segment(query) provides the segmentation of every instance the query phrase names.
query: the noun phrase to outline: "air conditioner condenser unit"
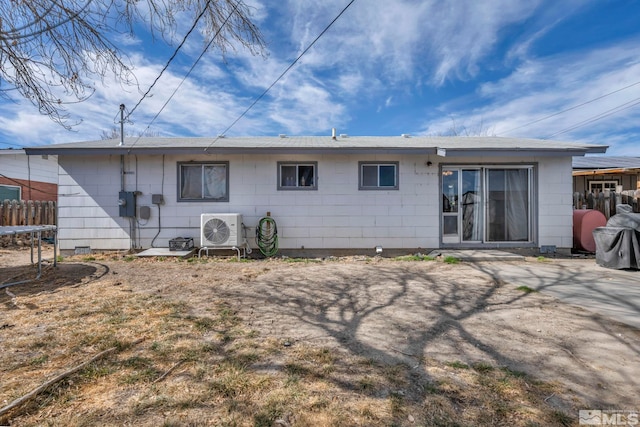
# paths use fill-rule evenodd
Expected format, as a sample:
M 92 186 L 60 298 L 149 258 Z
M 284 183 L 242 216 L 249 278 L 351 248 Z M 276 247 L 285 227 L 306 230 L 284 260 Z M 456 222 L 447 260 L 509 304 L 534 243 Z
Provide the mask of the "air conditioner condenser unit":
M 244 244 L 243 227 L 241 214 L 233 213 L 226 213 L 222 214 L 214 213 L 201 214 L 201 247 L 236 247 Z

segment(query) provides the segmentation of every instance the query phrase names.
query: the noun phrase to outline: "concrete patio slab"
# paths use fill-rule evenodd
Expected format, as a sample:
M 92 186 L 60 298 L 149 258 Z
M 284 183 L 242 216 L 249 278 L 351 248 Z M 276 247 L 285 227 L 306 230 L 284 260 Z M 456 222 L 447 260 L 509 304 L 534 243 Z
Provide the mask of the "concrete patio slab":
M 467 249 L 463 250 L 445 249 L 439 249 L 431 252 L 427 255 L 434 257 L 440 256 L 445 257 L 449 256 L 454 257 L 462 261 L 476 262 L 487 261 L 522 261 L 526 258 L 521 255 L 514 253 L 498 250 L 489 250 L 481 249 L 483 250 Z
M 531 260 L 524 262 L 486 262 L 478 263 L 474 266 L 484 272 L 490 273 L 496 280 L 501 280 L 514 286 L 525 286 L 553 296 L 563 302 L 578 306 L 598 314 L 635 327 L 640 329 L 640 270 L 620 270 L 605 268 L 597 265 L 595 259 L 548 259 L 543 261 Z
M 136 254 L 137 257 L 188 257 L 193 255 L 196 251 L 196 249 L 185 251 L 175 250 L 177 251 L 172 251 L 168 248 L 150 248 Z

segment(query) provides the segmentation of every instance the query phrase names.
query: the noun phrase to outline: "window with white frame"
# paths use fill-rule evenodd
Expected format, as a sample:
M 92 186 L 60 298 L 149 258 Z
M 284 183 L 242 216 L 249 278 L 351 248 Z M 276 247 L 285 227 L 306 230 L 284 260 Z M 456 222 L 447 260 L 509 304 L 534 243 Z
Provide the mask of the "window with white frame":
M 359 190 L 397 190 L 399 187 L 399 162 L 359 162 Z
M 599 192 L 597 193 L 603 192 L 606 188 L 614 192 L 615 192 L 618 181 L 614 180 L 607 181 L 597 180 L 589 181 L 589 191 L 593 193 L 594 192 Z
M 317 162 L 278 162 L 278 190 L 317 190 Z
M 194 201 L 217 202 L 225 202 L 229 201 L 229 162 L 180 162 L 178 165 L 178 201 Z
M 21 186 L 4 185 L 0 185 L 0 201 L 7 200 L 21 200 Z

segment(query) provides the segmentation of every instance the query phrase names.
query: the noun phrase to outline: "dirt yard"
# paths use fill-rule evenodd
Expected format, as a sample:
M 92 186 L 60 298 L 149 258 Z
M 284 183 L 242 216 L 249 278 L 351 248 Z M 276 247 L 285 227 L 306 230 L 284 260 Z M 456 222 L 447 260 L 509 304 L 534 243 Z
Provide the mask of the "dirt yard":
M 65 257 L 55 268 L 46 262 L 41 280 L 0 290 L 0 407 L 6 407 L 58 375 L 62 378 L 7 410 L 0 409 L 0 425 L 146 425 L 330 426 L 339 425 L 508 425 L 523 426 L 578 425 L 578 409 L 640 410 L 640 331 L 530 290 L 525 283 L 498 283 L 483 265 L 417 257 L 385 258 L 271 259 L 267 260 L 138 258 L 124 254 Z M 25 249 L 0 249 L 0 283 L 30 278 L 35 273 Z M 542 260 L 528 258 L 520 263 L 536 263 Z M 95 362 L 79 366 L 99 354 Z

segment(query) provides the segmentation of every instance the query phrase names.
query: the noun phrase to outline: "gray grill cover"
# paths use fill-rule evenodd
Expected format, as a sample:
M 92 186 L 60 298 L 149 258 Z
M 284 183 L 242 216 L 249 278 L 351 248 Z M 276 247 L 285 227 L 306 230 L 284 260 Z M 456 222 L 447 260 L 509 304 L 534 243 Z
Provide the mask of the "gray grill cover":
M 618 269 L 640 269 L 640 232 L 632 228 L 605 226 L 594 229 L 593 234 L 596 245 L 596 263 L 604 267 Z

